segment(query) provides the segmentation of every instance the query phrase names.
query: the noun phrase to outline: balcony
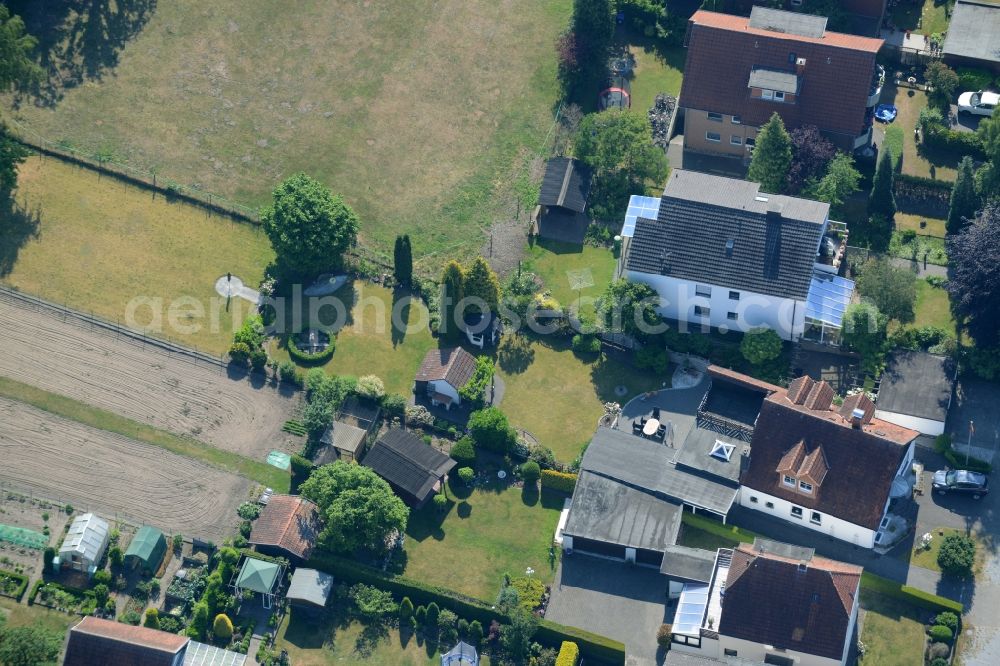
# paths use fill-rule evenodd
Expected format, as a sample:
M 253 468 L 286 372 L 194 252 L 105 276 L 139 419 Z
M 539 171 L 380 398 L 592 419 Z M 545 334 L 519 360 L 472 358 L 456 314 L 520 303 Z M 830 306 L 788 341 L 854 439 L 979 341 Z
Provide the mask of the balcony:
M 843 222 L 829 220 L 827 229 L 822 237 L 815 265 L 817 269 L 830 273 L 838 273 L 845 254 L 848 241 L 848 234 L 847 225 Z
M 853 144 L 853 150 L 860 150 L 870 145 L 872 140 L 873 128 L 871 122 L 867 120 L 866 124 L 866 128 L 863 133 L 856 137 Z
M 870 90 L 866 105 L 866 107 L 875 107 L 879 102 L 881 93 L 885 80 L 885 71 L 884 67 L 880 65 L 876 65 Z

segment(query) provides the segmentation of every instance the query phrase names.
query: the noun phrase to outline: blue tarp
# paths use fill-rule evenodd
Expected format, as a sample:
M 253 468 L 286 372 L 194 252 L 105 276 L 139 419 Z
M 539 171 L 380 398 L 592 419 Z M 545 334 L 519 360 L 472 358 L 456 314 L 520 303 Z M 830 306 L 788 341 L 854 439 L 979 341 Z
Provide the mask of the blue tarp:
M 632 238 L 634 232 L 637 218 L 657 219 L 658 215 L 661 198 L 636 195 L 631 195 L 623 227 L 620 236 Z
M 831 274 L 821 274 L 817 273 L 812 278 L 807 298 L 805 319 L 841 328 L 845 311 L 850 302 L 855 286 L 853 281 Z

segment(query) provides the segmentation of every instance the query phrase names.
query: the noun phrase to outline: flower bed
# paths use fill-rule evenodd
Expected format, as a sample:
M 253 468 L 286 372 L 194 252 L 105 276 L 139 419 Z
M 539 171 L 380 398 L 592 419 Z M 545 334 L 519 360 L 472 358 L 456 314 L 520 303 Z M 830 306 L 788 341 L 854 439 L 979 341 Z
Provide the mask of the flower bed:
M 28 578 L 22 574 L 5 570 L 0 570 L 0 596 L 4 596 L 13 598 L 19 601 L 23 595 L 28 583 Z
M 96 599 L 92 591 L 83 591 L 65 587 L 57 583 L 40 581 L 33 595 L 33 603 L 65 612 L 86 615 L 92 614 L 96 608 L 97 604 Z

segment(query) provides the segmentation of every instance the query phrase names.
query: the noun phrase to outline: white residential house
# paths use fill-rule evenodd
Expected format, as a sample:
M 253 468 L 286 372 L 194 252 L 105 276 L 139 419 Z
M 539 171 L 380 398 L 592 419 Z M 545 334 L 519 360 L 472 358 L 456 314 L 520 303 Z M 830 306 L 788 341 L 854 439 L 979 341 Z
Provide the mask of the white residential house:
M 91 512 L 76 517 L 71 524 L 58 554 L 59 566 L 92 574 L 96 571 L 96 567 L 102 558 L 108 545 L 110 534 L 109 523 Z
M 713 576 L 708 583 L 686 583 L 683 587 L 673 621 L 671 651 L 697 655 L 730 663 L 728 659 L 739 659 L 741 663 L 763 663 L 790 666 L 846 666 L 857 623 L 861 567 L 814 556 L 812 549 L 759 539 L 753 544 L 741 544 L 735 549 L 720 549 L 717 553 Z
M 826 382 L 818 382 L 804 376 L 792 381 L 788 388 L 770 394 L 763 402 L 753 434 L 749 464 L 742 476 L 738 504 L 864 548 L 888 545 L 886 530 L 891 500 L 911 495 L 914 481 L 912 470 L 916 431 L 874 418 L 875 406 L 863 393 L 849 396 L 841 406 L 833 406 L 834 391 Z
M 415 378 L 415 393 L 419 396 L 424 396 L 435 406 L 442 406 L 449 410 L 454 405 L 461 405 L 462 401 L 460 391 L 474 375 L 476 366 L 476 358 L 460 347 L 431 349 L 425 356 Z
M 847 241 L 846 225 L 829 219 L 829 205 L 806 199 L 761 193 L 757 183 L 683 170 L 673 170 L 661 198 L 632 197 L 621 234 L 623 244 L 618 276 L 653 287 L 660 297 L 659 314 L 698 330 L 704 327 L 742 331 L 764 326 L 776 331 L 785 340 L 807 339 L 837 345 L 843 316 L 854 289 L 854 282 L 838 276 Z

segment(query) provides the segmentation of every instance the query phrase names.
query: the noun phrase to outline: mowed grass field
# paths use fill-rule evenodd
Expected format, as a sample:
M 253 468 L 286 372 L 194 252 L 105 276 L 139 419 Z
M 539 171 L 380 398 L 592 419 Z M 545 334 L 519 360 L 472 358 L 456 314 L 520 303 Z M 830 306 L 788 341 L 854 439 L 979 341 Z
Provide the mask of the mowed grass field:
M 555 39 L 568 23 L 572 0 L 493 2 L 489 0 L 416 0 L 412 2 L 302 0 L 295 3 L 178 0 L 158 3 L 143 28 L 121 51 L 118 64 L 104 76 L 66 90 L 54 107 L 6 104 L 13 119 L 38 135 L 91 154 L 113 155 L 115 161 L 158 172 L 160 179 L 190 184 L 250 206 L 263 204 L 277 182 L 297 171 L 307 171 L 346 197 L 362 219 L 362 242 L 387 252 L 396 233 L 408 231 L 418 260 L 433 250 L 464 257 L 477 251 L 527 155 L 540 150 L 552 121 L 557 91 Z
M 218 216 L 209 217 L 204 210 L 182 203 L 169 201 L 150 192 L 54 159 L 32 157 L 21 167 L 17 200 L 24 207 L 38 213 L 37 234 L 21 242 L 14 233 L 0 238 L 0 254 L 11 259 L 11 272 L 0 276 L 0 281 L 22 290 L 113 321 L 126 322 L 129 302 L 136 298 L 157 299 L 163 325 L 149 332 L 220 356 L 231 344 L 234 317 L 239 324 L 251 304 L 235 298 L 228 311 L 213 287 L 217 278 L 230 272 L 256 287 L 273 255 L 265 234 L 255 227 Z M 152 324 L 152 305 L 134 308 L 136 327 Z M 187 318 L 188 307 L 177 301 L 184 297 L 200 302 L 204 317 Z M 170 304 L 175 303 L 175 320 L 180 326 L 169 325 Z M 214 324 L 211 312 L 219 313 Z

